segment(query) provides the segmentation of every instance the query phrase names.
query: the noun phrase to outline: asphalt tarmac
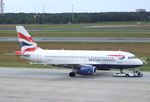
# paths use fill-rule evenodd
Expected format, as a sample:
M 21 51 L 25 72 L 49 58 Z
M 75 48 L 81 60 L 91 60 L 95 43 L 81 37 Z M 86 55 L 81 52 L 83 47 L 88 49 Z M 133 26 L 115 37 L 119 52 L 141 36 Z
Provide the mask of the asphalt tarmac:
M 40 42 L 150 42 L 150 38 L 66 38 L 52 37 L 34 37 L 35 41 Z M 0 37 L 0 42 L 17 42 L 18 40 L 18 38 L 16 37 Z
M 98 71 L 96 76 L 78 76 L 74 78 L 69 78 L 68 73 L 72 70 L 68 69 L 44 69 L 22 68 L 5 68 L 1 67 L 0 70 L 0 102 L 150 102 L 150 73 L 146 72 L 144 72 L 144 76 L 140 78 L 112 77 L 112 74 L 116 72 L 113 71 Z

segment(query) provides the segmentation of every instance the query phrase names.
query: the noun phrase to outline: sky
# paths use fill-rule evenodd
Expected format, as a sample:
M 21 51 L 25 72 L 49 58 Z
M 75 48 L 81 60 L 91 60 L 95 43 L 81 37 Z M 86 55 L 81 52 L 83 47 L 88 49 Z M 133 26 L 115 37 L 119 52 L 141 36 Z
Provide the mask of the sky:
M 5 4 L 5 13 L 17 13 L 21 12 L 28 13 L 42 13 L 43 11 L 43 4 L 44 6 L 44 12 L 47 13 L 65 13 L 72 12 L 72 4 L 73 6 L 73 11 L 76 12 L 128 12 L 135 11 L 135 9 L 139 9 L 140 8 L 145 9 L 148 11 L 150 11 L 150 0 L 4 0 Z

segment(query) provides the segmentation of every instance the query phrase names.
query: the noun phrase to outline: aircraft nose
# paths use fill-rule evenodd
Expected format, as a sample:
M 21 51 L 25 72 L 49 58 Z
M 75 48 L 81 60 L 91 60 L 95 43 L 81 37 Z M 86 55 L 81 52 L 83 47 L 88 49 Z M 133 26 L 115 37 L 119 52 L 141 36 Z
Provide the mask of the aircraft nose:
M 138 64 L 142 66 L 143 65 L 143 61 L 140 59 L 138 59 Z

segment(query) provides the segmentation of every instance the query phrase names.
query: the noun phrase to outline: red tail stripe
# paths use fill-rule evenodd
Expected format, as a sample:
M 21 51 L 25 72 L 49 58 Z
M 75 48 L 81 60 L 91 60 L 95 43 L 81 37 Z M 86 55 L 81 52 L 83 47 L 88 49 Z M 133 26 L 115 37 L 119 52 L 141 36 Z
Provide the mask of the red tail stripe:
M 28 48 L 23 52 L 32 52 L 36 50 L 38 48 L 36 47 L 32 48 Z
M 22 55 L 22 51 L 16 51 L 15 54 L 18 55 Z
M 19 38 L 25 39 L 26 40 L 30 42 L 34 42 L 33 41 L 32 37 L 27 37 L 20 33 L 18 33 Z

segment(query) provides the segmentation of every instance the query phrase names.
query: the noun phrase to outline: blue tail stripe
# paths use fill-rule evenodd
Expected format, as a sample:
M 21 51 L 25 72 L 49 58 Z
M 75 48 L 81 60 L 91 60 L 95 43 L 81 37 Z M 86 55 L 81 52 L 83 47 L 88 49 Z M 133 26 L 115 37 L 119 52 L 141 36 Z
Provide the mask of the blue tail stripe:
M 26 46 L 32 46 L 32 44 L 29 44 L 25 42 L 20 42 L 21 47 Z

